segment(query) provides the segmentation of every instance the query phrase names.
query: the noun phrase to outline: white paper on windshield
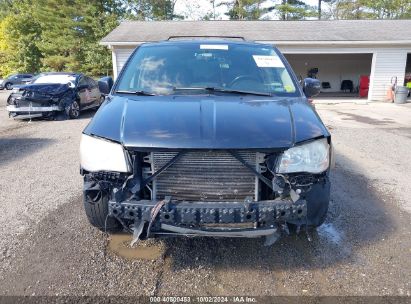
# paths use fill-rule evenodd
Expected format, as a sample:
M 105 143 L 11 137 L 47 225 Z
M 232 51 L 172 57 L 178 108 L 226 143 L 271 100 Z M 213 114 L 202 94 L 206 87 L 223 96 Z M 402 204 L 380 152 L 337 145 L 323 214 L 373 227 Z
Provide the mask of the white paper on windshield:
M 268 67 L 274 67 L 283 68 L 285 67 L 283 63 L 279 57 L 277 56 L 271 56 L 257 55 L 253 55 L 253 57 L 258 67 L 263 67 L 261 68 Z
M 228 45 L 216 44 L 217 45 L 207 44 L 202 44 L 201 46 L 200 44 L 200 49 L 215 50 L 228 50 Z

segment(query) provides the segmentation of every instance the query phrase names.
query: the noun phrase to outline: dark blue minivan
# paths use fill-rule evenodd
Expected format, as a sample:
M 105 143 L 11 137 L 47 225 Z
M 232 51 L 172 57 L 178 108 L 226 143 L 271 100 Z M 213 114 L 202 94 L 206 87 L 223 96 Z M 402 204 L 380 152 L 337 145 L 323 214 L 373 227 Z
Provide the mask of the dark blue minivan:
M 161 42 L 143 44 L 134 51 L 114 84 L 109 76 L 99 81 L 100 90 L 107 95 L 106 100 L 84 131 L 81 142 L 81 173 L 84 177 L 84 205 L 90 224 L 107 231 L 124 230 L 134 234 L 134 240 L 163 236 L 264 237 L 267 244 L 272 244 L 280 235 L 282 230 L 292 227 L 317 227 L 325 221 L 330 195 L 329 174 L 332 154 L 330 134 L 307 99 L 319 93 L 319 80 L 311 79 L 298 80 L 283 55 L 271 45 L 228 39 L 205 39 L 178 39 Z

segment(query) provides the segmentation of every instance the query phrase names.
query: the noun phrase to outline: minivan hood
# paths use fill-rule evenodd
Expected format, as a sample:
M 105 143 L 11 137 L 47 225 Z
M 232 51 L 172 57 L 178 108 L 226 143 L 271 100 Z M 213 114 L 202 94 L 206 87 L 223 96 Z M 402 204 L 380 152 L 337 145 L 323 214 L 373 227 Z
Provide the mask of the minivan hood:
M 249 96 L 230 96 L 199 95 L 195 96 L 137 96 L 129 98 L 118 96 L 109 96 L 84 131 L 85 134 L 98 136 L 122 143 L 126 148 L 159 149 L 283 149 L 291 147 L 296 143 L 323 136 L 329 136 L 329 133 L 312 107 L 303 98 L 280 98 Z

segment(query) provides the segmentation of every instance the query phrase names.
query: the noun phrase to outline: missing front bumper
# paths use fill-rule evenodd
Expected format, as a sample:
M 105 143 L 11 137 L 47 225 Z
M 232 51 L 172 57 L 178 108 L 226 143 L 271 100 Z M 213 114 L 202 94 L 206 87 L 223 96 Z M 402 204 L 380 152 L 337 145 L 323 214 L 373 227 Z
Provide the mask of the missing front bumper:
M 147 222 L 153 221 L 152 233 L 168 231 L 178 234 L 216 235 L 220 234 L 226 236 L 246 233 L 251 230 L 260 230 L 263 234 L 258 236 L 265 235 L 262 230 L 276 227 L 279 223 L 303 221 L 307 215 L 307 204 L 305 200 L 300 200 L 294 203 L 290 200 L 277 200 L 254 202 L 191 202 L 171 201 L 162 206 L 155 219 L 152 219 L 152 211 L 157 203 L 156 201 L 142 200 L 133 200 L 131 201 L 118 202 L 112 201 L 109 202 L 109 215 L 117 218 L 123 221 L 124 223 Z M 243 227 L 244 224 L 249 224 L 248 228 Z

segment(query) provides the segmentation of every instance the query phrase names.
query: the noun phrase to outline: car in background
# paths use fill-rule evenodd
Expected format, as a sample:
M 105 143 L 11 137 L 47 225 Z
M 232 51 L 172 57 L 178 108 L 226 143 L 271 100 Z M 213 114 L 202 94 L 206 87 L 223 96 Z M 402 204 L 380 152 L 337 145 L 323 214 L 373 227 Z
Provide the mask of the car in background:
M 9 90 L 14 89 L 12 88 L 16 85 L 21 85 L 26 84 L 32 81 L 33 77 L 33 75 L 31 74 L 14 74 L 0 81 L 0 90 L 6 89 Z
M 244 41 L 204 40 L 179 40 L 143 44 L 136 49 L 122 70 L 114 86 L 111 78 L 103 78 L 99 82 L 101 92 L 110 95 L 83 132 L 80 148 L 81 173 L 84 177 L 84 208 L 90 223 L 104 231 L 123 230 L 134 233 L 133 241 L 157 236 L 266 237 L 266 245 L 272 244 L 283 231 L 320 226 L 326 218 L 330 196 L 329 172 L 333 161 L 331 135 L 307 99 L 319 94 L 321 86 L 317 79 L 306 78 L 300 84 L 290 66 L 280 51 L 271 45 Z
M 82 110 L 93 108 L 98 108 L 104 100 L 104 97 L 99 90 L 97 82 L 92 78 L 79 73 L 56 73 L 44 73 L 40 74 L 29 84 L 17 87 L 13 91 L 7 101 L 7 109 L 9 116 L 18 119 L 35 118 L 39 117 L 50 118 L 56 117 L 56 114 L 62 114 L 71 119 L 78 118 Z

